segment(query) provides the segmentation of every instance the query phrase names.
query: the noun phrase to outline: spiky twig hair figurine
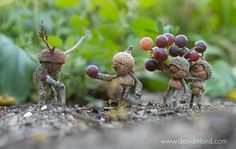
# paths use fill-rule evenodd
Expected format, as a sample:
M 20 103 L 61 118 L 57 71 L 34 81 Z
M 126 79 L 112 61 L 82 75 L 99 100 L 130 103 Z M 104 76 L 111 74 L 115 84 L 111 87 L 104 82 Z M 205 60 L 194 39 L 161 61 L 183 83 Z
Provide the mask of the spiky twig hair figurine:
M 116 72 L 116 75 L 113 75 L 98 73 L 98 68 L 94 65 L 92 65 L 88 66 L 87 71 L 88 76 L 92 77 L 91 78 L 108 81 L 113 81 L 111 80 L 116 79 L 121 86 L 123 90 L 118 99 L 122 99 L 127 100 L 130 88 L 130 87 L 135 85 L 135 99 L 139 99 L 141 95 L 142 89 L 142 84 L 138 79 L 133 70 L 135 63 L 135 61 L 131 54 L 132 52 L 132 47 L 130 47 L 124 52 L 119 52 L 114 55 L 113 60 L 113 67 Z
M 212 73 L 212 68 L 210 64 L 204 60 L 199 60 L 193 64 L 190 69 L 190 75 L 195 78 L 197 78 L 197 80 L 192 80 L 192 82 L 190 82 L 190 86 L 192 93 L 191 92 L 192 96 L 190 101 L 190 105 L 191 109 L 193 107 L 193 103 L 194 97 L 197 97 L 197 105 L 200 110 L 201 108 L 201 102 L 200 104 L 201 97 L 205 90 L 205 81 L 211 77 Z
M 38 55 L 38 59 L 40 63 L 40 65 L 34 74 L 34 78 L 39 87 L 39 99 L 38 104 L 42 105 L 45 104 L 46 100 L 46 86 L 48 86 L 50 91 L 51 103 L 54 104 L 57 102 L 57 91 L 58 89 L 60 93 L 61 103 L 65 105 L 65 99 L 66 94 L 65 85 L 57 80 L 58 79 L 58 75 L 60 71 L 62 66 L 66 61 L 67 54 L 68 54 L 77 49 L 87 37 L 88 36 L 88 32 L 81 38 L 77 44 L 70 49 L 66 51 L 65 52 L 55 47 L 51 47 L 48 41 L 48 37 L 46 36 L 44 32 L 43 22 L 42 20 L 41 31 L 39 32 L 39 36 L 43 41 L 46 44 L 47 48 L 42 50 Z

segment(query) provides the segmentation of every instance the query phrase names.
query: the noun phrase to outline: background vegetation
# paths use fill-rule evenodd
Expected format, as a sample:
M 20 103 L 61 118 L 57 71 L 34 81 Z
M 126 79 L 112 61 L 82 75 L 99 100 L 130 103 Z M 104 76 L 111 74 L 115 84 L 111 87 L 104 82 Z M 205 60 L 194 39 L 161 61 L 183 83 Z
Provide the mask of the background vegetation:
M 111 62 L 114 53 L 125 50 L 130 45 L 134 45 L 134 56 L 136 59 L 136 69 L 146 88 L 150 91 L 160 91 L 166 88 L 168 79 L 157 73 L 148 73 L 144 68 L 144 63 L 148 58 L 148 54 L 140 50 L 138 46 L 138 40 L 144 36 L 151 36 L 154 40 L 156 36 L 165 32 L 170 32 L 176 35 L 181 33 L 186 35 L 190 41 L 189 46 L 191 47 L 196 40 L 206 40 L 208 47 L 205 57 L 213 65 L 214 71 L 214 75 L 207 83 L 207 95 L 217 97 L 222 96 L 226 96 L 230 98 L 236 98 L 235 94 L 236 60 L 236 20 L 234 16 L 236 13 L 236 0 L 230 0 L 147 0 L 55 0 L 7 0 L 0 0 L 0 96 L 4 100 L 11 96 L 15 98 L 18 103 L 37 99 L 37 91 L 32 81 L 32 74 L 38 64 L 36 57 L 38 52 L 45 46 L 37 36 L 39 30 L 41 18 L 44 20 L 46 31 L 49 36 L 50 43 L 65 50 L 73 46 L 80 37 L 84 34 L 86 30 L 90 30 L 90 36 L 83 46 L 70 56 L 62 71 L 61 80 L 66 83 L 68 94 L 70 101 L 80 102 L 93 100 L 95 96 L 102 99 L 99 95 L 105 91 L 105 88 L 101 88 L 101 84 L 95 83 L 85 75 L 85 70 L 87 65 L 92 64 L 98 65 L 101 71 L 113 73 Z

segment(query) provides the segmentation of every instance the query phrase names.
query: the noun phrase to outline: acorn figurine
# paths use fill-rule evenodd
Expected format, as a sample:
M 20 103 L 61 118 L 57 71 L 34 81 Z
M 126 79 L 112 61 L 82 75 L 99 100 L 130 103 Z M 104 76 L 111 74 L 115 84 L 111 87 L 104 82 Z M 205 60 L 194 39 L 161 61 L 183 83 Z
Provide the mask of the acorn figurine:
M 192 94 L 190 102 L 190 108 L 194 107 L 193 106 L 194 97 L 197 97 L 197 105 L 199 109 L 201 109 L 201 105 L 200 100 L 201 102 L 201 97 L 205 90 L 205 81 L 211 77 L 212 75 L 212 69 L 211 65 L 207 62 L 203 60 L 199 60 L 193 64 L 190 69 L 190 73 L 192 77 L 197 78 L 197 80 L 192 80 L 190 83 L 190 88 L 192 92 L 191 94 Z
M 185 58 L 177 56 L 179 57 L 173 57 L 169 65 L 168 70 L 169 68 L 169 72 L 168 74 L 170 75 L 171 79 L 170 79 L 168 88 L 164 94 L 164 99 L 163 101 L 164 109 L 166 109 L 167 101 L 168 96 L 172 93 L 174 99 L 173 103 L 173 107 L 175 107 L 177 102 L 177 95 L 180 91 L 184 90 L 184 93 L 182 97 L 189 95 L 187 85 L 185 79 L 186 76 L 187 78 L 189 71 L 189 63 Z M 185 98 L 181 98 L 183 99 L 179 102 L 183 103 L 187 102 Z
M 113 60 L 113 67 L 116 72 L 116 75 L 114 75 L 98 73 L 98 69 L 96 66 L 92 65 L 88 66 L 87 71 L 88 76 L 92 77 L 91 78 L 108 81 L 112 81 L 112 80 L 116 79 L 122 88 L 122 92 L 119 96 L 117 101 L 121 99 L 127 100 L 129 93 L 130 88 L 135 85 L 135 99 L 140 99 L 142 91 L 142 84 L 138 79 L 133 70 L 133 69 L 135 65 L 135 61 L 132 55 L 131 56 L 132 51 L 132 47 L 130 47 L 124 52 L 119 52 L 114 55 Z
M 59 91 L 61 100 L 61 104 L 65 104 L 66 93 L 65 86 L 64 84 L 58 81 L 58 76 L 62 66 L 66 62 L 67 54 L 68 54 L 77 49 L 87 37 L 87 32 L 86 35 L 81 38 L 77 44 L 70 49 L 66 51 L 65 52 L 55 47 L 51 47 L 48 41 L 47 37 L 48 36 L 44 34 L 43 22 L 42 20 L 41 31 L 39 32 L 39 36 L 47 46 L 47 48 L 42 50 L 39 54 L 38 58 L 40 65 L 37 69 L 34 74 L 34 79 L 37 84 L 38 84 L 39 90 L 39 99 L 38 104 L 40 105 L 44 105 L 46 101 L 46 87 L 48 86 L 50 91 L 51 103 L 52 104 L 56 104 L 57 102 L 57 90 Z

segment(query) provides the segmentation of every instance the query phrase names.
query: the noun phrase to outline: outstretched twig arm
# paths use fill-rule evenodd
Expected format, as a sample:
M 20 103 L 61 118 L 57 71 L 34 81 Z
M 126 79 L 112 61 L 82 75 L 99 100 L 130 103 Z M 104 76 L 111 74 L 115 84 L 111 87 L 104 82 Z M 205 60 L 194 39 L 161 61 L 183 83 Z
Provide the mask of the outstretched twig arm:
M 84 41 L 88 36 L 89 32 L 88 30 L 82 38 L 81 36 L 81 39 L 70 49 L 65 52 L 65 54 L 68 54 L 76 50 Z
M 188 88 L 187 84 L 184 78 L 180 80 L 182 81 L 181 82 L 183 86 L 184 90 L 184 94 L 188 93 L 189 89 L 188 91 Z
M 198 78 L 192 77 L 187 77 L 186 76 L 185 81 L 189 82 L 194 81 L 201 81 L 203 80 Z
M 98 73 L 97 77 L 95 79 L 103 80 L 107 81 L 111 81 L 119 76 L 115 75 L 106 74 Z
M 165 74 L 169 74 L 169 70 L 168 66 L 164 63 L 157 63 L 157 70 L 158 70 Z
M 141 95 L 142 95 L 142 91 L 143 85 L 142 84 L 134 73 L 132 71 L 131 75 L 132 77 L 135 81 L 135 99 L 140 99 Z

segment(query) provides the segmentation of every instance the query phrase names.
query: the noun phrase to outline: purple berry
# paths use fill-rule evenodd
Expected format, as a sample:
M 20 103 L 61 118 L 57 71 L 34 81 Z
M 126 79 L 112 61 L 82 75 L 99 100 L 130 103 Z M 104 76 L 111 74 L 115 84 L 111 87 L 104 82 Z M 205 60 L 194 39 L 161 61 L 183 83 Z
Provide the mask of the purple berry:
M 168 43 L 168 38 L 164 35 L 159 35 L 158 37 L 157 35 L 156 42 L 156 46 L 162 48 L 163 48 L 167 47 Z
M 207 46 L 206 43 L 202 40 L 198 40 L 200 41 L 195 42 L 194 47 L 195 51 L 200 52 L 198 53 L 202 53 L 206 50 Z
M 197 61 L 200 57 L 199 53 L 195 51 L 191 51 L 189 54 L 189 60 L 193 62 Z
M 166 52 L 164 48 L 154 47 L 153 50 L 154 54 L 154 58 L 156 61 L 161 63 L 161 62 L 165 61 L 168 57 L 168 55 L 169 55 L 167 51 Z
M 146 60 L 145 67 L 148 71 L 155 71 L 157 68 L 157 62 L 154 60 L 148 60 L 147 62 Z
M 187 46 L 188 42 L 188 40 L 186 36 L 184 35 L 177 35 L 175 38 L 175 43 L 178 47 L 182 48 L 186 46 Z
M 171 45 L 173 46 L 170 46 L 169 50 L 169 54 L 173 57 L 179 56 L 178 55 L 178 51 L 181 49 L 177 46 L 175 45 Z
M 189 49 L 185 47 L 181 48 L 178 52 L 178 54 L 180 57 L 188 55 L 187 53 L 189 52 Z M 186 58 L 186 57 L 185 56 L 185 58 Z
M 174 38 L 173 34 L 169 33 L 165 33 L 164 35 L 168 38 L 168 42 L 167 46 L 171 46 L 174 42 L 175 39 Z
M 92 78 L 96 78 L 98 74 L 98 67 L 95 65 L 89 65 L 87 68 L 87 75 Z

